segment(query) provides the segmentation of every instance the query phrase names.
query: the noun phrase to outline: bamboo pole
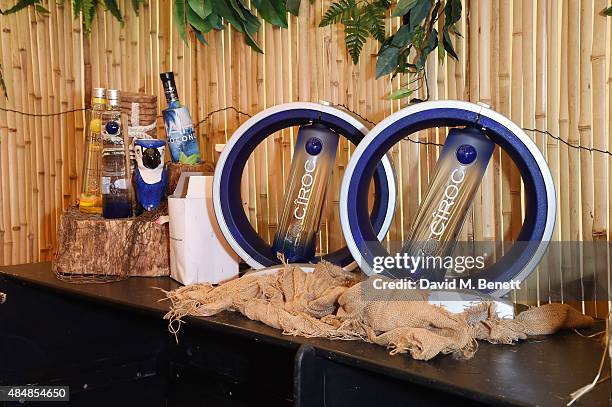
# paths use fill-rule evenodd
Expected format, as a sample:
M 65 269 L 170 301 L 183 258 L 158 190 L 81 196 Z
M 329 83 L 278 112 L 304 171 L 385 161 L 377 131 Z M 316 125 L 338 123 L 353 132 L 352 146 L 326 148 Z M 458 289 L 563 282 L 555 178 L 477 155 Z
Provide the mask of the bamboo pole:
M 492 51 L 491 40 L 491 33 L 493 25 L 492 16 L 492 2 L 484 1 L 486 2 L 478 2 L 478 15 L 479 19 L 478 42 L 478 86 L 479 100 L 488 105 L 493 105 L 491 87 L 491 55 Z M 495 227 L 494 223 L 495 217 L 495 198 L 494 179 L 495 165 L 494 160 L 488 167 L 481 183 L 482 199 L 481 209 L 482 213 L 482 239 L 477 239 L 477 241 L 486 242 L 495 242 Z
M 8 156 L 9 124 L 9 119 L 14 120 L 14 114 L 9 111 L 0 111 L 0 142 L 0 175 L 1 173 L 0 192 L 2 202 L 9 202 L 9 197 L 8 192 L 9 188 L 8 181 L 9 177 Z M 0 232 L 2 236 L 2 256 L 3 264 L 10 265 L 12 261 L 11 254 L 12 237 L 11 224 L 11 215 L 8 206 L 3 205 L 0 210 L 2 215 Z M 0 30 L 0 54 L 3 58 L 3 72 L 5 82 L 9 80 L 12 70 L 10 72 L 6 61 L 10 61 L 8 48 L 10 29 Z M 3 107 L 8 108 L 9 95 L 13 92 L 6 87 L 6 98 L 1 98 Z
M 24 137 L 25 148 L 26 192 L 26 206 L 28 207 L 27 222 L 28 238 L 27 262 L 38 262 L 39 236 L 40 225 L 38 222 L 39 199 L 38 192 L 38 177 L 36 165 L 36 154 L 37 146 L 35 140 L 35 121 L 33 117 L 26 117 L 25 114 L 22 118 L 26 125 Z M 29 30 L 19 30 L 22 67 L 25 67 L 24 71 L 25 76 L 22 80 L 22 99 L 24 108 L 33 113 L 34 109 L 35 97 L 33 85 L 33 70 L 30 62 L 32 52 L 29 46 L 30 41 Z M 19 23 L 20 27 L 29 27 L 29 17 L 28 13 L 21 13 Z M 2 235 L 4 228 L 0 226 L 0 264 L 3 264 Z M 0 225 L 3 217 L 1 208 L 0 210 Z M 2 136 L 2 129 L 0 124 L 0 139 Z M 0 112 L 0 123 L 2 120 L 2 112 Z M 0 60 L 2 59 L 0 45 Z M 0 180 L 0 191 L 2 182 Z
M 609 39 L 608 42 L 607 54 L 608 58 L 608 75 L 607 84 L 608 100 L 607 125 L 606 131 L 607 129 L 608 149 L 611 143 L 610 138 L 612 135 L 612 63 L 610 63 L 610 59 L 612 59 L 612 46 Z M 612 221 L 612 206 L 611 202 L 612 194 L 612 183 L 608 182 L 608 222 Z M 610 268 L 607 268 L 607 286 L 608 291 L 607 293 L 609 299 L 610 297 L 612 282 L 612 278 Z M 608 156 L 608 179 L 612 179 L 612 164 Z M 612 39 L 612 33 L 610 29 L 611 25 L 608 21 L 607 28 L 608 37 Z M 612 301 L 608 300 L 608 312 L 610 312 L 612 305 Z
M 510 107 L 510 74 L 512 62 L 512 54 L 511 50 L 512 44 L 512 30 L 511 23 L 512 9 L 510 0 L 500 0 L 499 23 L 499 69 L 498 73 L 499 95 L 499 103 L 497 107 L 501 113 L 509 117 L 511 112 Z M 501 225 L 502 229 L 499 239 L 502 241 L 511 241 L 511 223 L 512 211 L 510 189 L 510 174 L 512 163 L 511 159 L 505 152 L 501 152 L 501 204 L 502 208 Z
M 270 242 L 271 238 L 269 235 L 268 222 L 269 217 L 268 212 L 267 168 L 266 146 L 263 142 L 256 149 L 254 153 L 256 166 L 256 183 L 255 187 L 257 191 L 257 208 L 258 206 L 257 219 L 258 231 L 264 240 Z M 254 61 L 251 65 L 253 66 L 254 70 L 253 94 L 255 98 L 252 105 L 254 113 L 262 110 L 266 107 L 265 100 L 265 89 L 266 85 L 265 81 L 264 64 L 264 59 L 262 54 L 253 55 Z M 261 31 L 256 34 L 256 39 L 260 45 L 263 39 L 263 35 Z
M 582 1 L 580 5 L 580 33 L 579 56 L 579 111 L 578 126 L 579 144 L 587 148 L 591 148 L 593 143 L 591 120 L 592 109 L 591 96 L 591 63 L 593 20 L 593 1 Z M 593 223 L 593 182 L 580 182 L 580 191 L 582 223 L 582 230 L 581 239 L 586 242 L 592 241 Z M 586 276 L 592 279 L 596 279 L 593 261 L 593 248 L 591 243 L 584 243 L 583 248 L 581 275 L 581 281 Z M 591 153 L 580 149 L 579 154 L 580 178 L 593 180 L 593 165 Z M 594 314 L 593 301 L 587 301 L 590 297 L 589 293 L 583 292 L 585 301 L 583 307 L 590 314 Z
M 4 200 L 5 193 L 4 195 L 6 181 L 3 163 L 4 161 L 4 151 L 6 147 L 8 139 L 8 112 L 3 109 L 8 109 L 8 98 L 0 97 L 0 198 Z M 7 232 L 9 213 L 4 205 L 0 205 L 0 260 L 2 265 L 6 265 L 10 264 L 10 259 L 7 252 L 7 241 L 10 240 L 9 236 L 11 232 Z M 4 31 L 0 29 L 0 60 L 5 61 L 3 55 Z M 3 65 L 3 72 L 7 71 L 5 62 Z
M 74 62 L 87 59 L 84 54 L 85 50 L 84 46 L 82 28 L 82 17 L 76 18 L 71 18 L 73 14 L 70 9 L 65 9 L 65 19 L 72 21 L 72 41 L 73 53 L 66 53 L 66 66 L 68 67 L 69 83 L 73 87 L 67 86 L 68 101 L 70 109 L 80 108 L 90 103 L 91 93 L 86 101 L 86 95 L 88 91 L 91 92 L 92 86 L 91 82 L 86 82 L 87 78 L 84 70 L 84 66 Z M 72 169 L 78 174 L 80 169 L 84 154 L 85 128 L 85 112 L 76 112 L 68 116 L 68 123 L 74 123 L 74 127 L 76 150 L 75 168 Z M 77 175 L 76 190 L 71 200 L 74 204 L 79 193 L 78 186 L 80 186 Z M 70 43 L 70 36 L 67 42 Z M 71 171 L 71 177 L 74 177 Z
M 606 7 L 608 2 L 604 0 L 595 0 L 593 10 L 593 27 L 592 48 L 590 58 L 592 73 L 592 95 L 593 99 L 592 112 L 592 147 L 607 152 L 609 143 L 606 133 L 606 89 L 605 85 L 606 77 L 606 46 L 609 42 L 607 26 L 607 18 L 601 15 L 600 11 Z M 591 154 L 593 181 L 591 185 L 593 196 L 592 240 L 598 245 L 594 248 L 598 255 L 601 242 L 606 242 L 608 235 L 608 215 L 607 211 L 608 199 L 606 188 L 609 182 L 607 163 L 607 158 L 602 154 Z M 608 293 L 607 289 L 602 290 L 598 287 L 607 287 L 608 281 L 607 267 L 606 260 L 597 255 L 594 262 L 595 282 L 595 307 L 594 314 L 598 316 L 605 315 L 607 311 L 607 303 L 598 300 L 606 297 Z
M 534 56 L 535 52 L 534 33 L 534 3 L 530 0 L 523 0 L 522 11 L 522 29 L 523 33 L 522 38 L 522 58 L 523 98 L 522 102 L 523 108 L 523 119 L 522 123 L 524 127 L 531 128 L 535 127 L 535 84 Z M 539 271 L 537 270 L 527 278 L 522 286 L 521 293 L 527 303 L 536 305 L 539 301 Z M 530 138 L 535 139 L 532 132 Z M 520 195 L 524 198 L 524 190 Z
M 151 65 L 152 63 L 151 57 L 152 53 L 151 42 L 149 39 L 149 34 L 151 30 L 150 21 L 150 2 L 143 2 L 138 4 L 139 14 L 137 18 L 134 12 L 130 10 L 131 6 L 126 0 L 126 14 L 131 14 L 133 19 L 137 22 L 136 41 L 132 41 L 129 45 L 132 49 L 131 53 L 136 51 L 134 47 L 139 51 L 139 59 L 137 81 L 138 87 L 138 91 L 142 93 L 151 93 L 153 88 L 153 83 L 159 79 L 152 75 Z
M 71 17 L 65 20 L 66 4 L 54 4 L 50 6 L 51 16 L 51 26 L 53 30 L 53 47 L 52 54 L 54 58 L 53 64 L 54 80 L 54 87 L 53 92 L 55 100 L 54 109 L 65 111 L 69 110 L 68 98 L 72 96 L 67 91 L 69 81 L 68 70 L 72 68 L 66 61 L 71 57 L 62 45 L 71 39 L 71 29 L 65 30 L 66 22 L 71 26 Z M 59 122 L 58 136 L 54 143 L 55 155 L 61 162 L 56 162 L 58 179 L 62 184 L 62 189 L 64 193 L 62 207 L 72 205 L 71 198 L 75 198 L 73 190 L 77 188 L 76 184 L 78 175 L 76 165 L 76 144 L 74 128 L 74 115 L 67 114 L 56 117 L 56 122 Z
M 566 142 L 569 138 L 569 71 L 568 67 L 569 59 L 569 5 L 565 0 L 562 4 L 561 44 L 560 71 L 559 104 L 560 108 L 559 113 L 559 137 Z M 560 171 L 559 192 L 560 200 L 557 207 L 566 209 L 560 211 L 560 233 L 562 241 L 570 241 L 570 224 L 569 201 L 570 186 L 569 173 L 569 155 L 568 146 L 562 145 L 559 153 Z M 569 276 L 571 264 L 571 253 L 564 251 L 561 260 L 561 278 L 560 293 L 561 301 L 565 302 L 564 283 Z
M 10 229 L 9 252 L 10 264 L 15 264 L 19 263 L 20 229 L 18 222 L 18 218 L 19 198 L 17 190 L 16 157 L 16 141 L 18 130 L 18 121 L 19 119 L 15 113 L 8 112 L 7 117 L 7 121 L 8 131 L 6 141 L 3 145 L 1 160 L 2 160 L 4 183 L 3 184 L 3 203 L 8 203 L 6 214 L 8 216 L 6 224 Z M 2 40 L 3 52 L 8 63 L 4 62 L 8 67 L 5 71 L 5 82 L 9 99 L 14 101 L 15 105 L 19 110 L 20 104 L 18 99 L 19 89 L 15 85 L 18 81 L 17 50 L 10 45 L 16 42 L 16 31 L 14 21 L 15 15 L 8 16 L 8 24 L 3 30 L 3 36 Z
M 132 19 L 133 13 L 127 13 L 123 12 L 124 25 L 116 27 L 118 41 L 113 48 L 119 55 L 119 59 L 122 63 L 119 67 L 121 74 L 121 81 L 116 85 L 120 90 L 127 91 L 136 91 L 137 81 L 134 80 L 138 77 L 139 61 L 139 56 L 137 51 L 135 56 L 132 52 L 131 41 L 138 41 L 138 23 L 139 19 Z M 118 3 L 121 10 L 125 11 L 126 2 L 123 0 L 119 0 Z M 130 8 L 132 7 L 130 3 Z
M 43 259 L 48 260 L 55 245 L 55 228 L 57 217 L 56 209 L 57 205 L 57 200 L 55 200 L 54 179 L 52 165 L 52 143 L 55 127 L 51 118 L 45 117 L 43 120 L 43 155 L 46 197 L 45 219 L 48 223 L 48 238 L 45 249 L 43 247 Z M 48 69 L 51 63 L 49 55 L 50 44 L 48 42 L 49 37 L 48 33 L 49 31 L 44 17 L 39 15 L 35 17 L 37 21 L 36 26 L 37 30 L 39 62 L 41 65 L 40 73 L 41 81 L 41 99 L 44 112 L 50 112 L 53 108 L 50 97 L 52 86 L 52 78 Z
M 580 5 L 577 0 L 569 0 L 568 5 L 568 87 L 569 126 L 568 141 L 571 146 L 578 146 L 579 142 L 578 116 L 579 114 L 579 102 L 578 97 L 579 93 L 580 65 L 579 61 Z M 579 154 L 578 150 L 571 147 L 568 151 L 570 183 L 570 240 L 575 241 L 580 240 L 581 232 L 580 197 L 580 175 Z
M 560 41 L 559 4 L 558 0 L 552 0 L 546 3 L 547 12 L 546 79 L 547 96 L 546 101 L 546 128 L 551 134 L 560 135 L 559 118 L 559 70 L 560 62 L 559 55 Z M 561 210 L 557 204 L 557 212 L 555 225 L 548 257 L 549 301 L 561 301 L 561 287 L 562 283 L 561 268 L 561 261 L 562 251 L 559 243 L 561 236 L 560 214 Z M 556 189 L 557 201 L 560 202 L 561 195 L 560 190 L 562 186 L 560 180 L 560 154 L 559 141 L 549 137 L 546 141 L 546 155 L 548 164 L 552 174 L 554 184 Z
M 547 31 L 547 16 L 546 3 L 542 1 L 536 3 L 535 58 L 535 110 L 534 108 L 535 127 L 539 129 L 546 129 L 547 87 L 546 75 L 547 65 L 547 43 L 546 39 Z M 537 306 L 544 302 L 549 302 L 550 295 L 549 282 L 548 257 L 545 256 L 540 265 L 536 270 L 535 275 L 537 279 Z M 542 154 L 546 155 L 546 141 L 543 134 L 538 133 L 534 135 L 536 143 Z
M 523 0 L 512 1 L 512 48 L 511 91 L 511 99 L 510 118 L 516 123 L 521 125 L 523 121 L 522 110 L 522 99 L 523 67 L 522 63 L 523 53 L 523 48 L 522 44 L 523 40 Z M 511 208 L 509 216 L 511 235 L 513 239 L 515 239 L 521 226 L 522 220 L 521 189 L 521 182 L 519 173 L 515 165 L 510 165 L 510 186 L 509 193 L 511 201 Z
M 45 216 L 46 212 L 46 189 L 44 173 L 43 154 L 43 140 L 42 129 L 44 128 L 42 117 L 35 117 L 33 126 L 34 130 L 34 145 L 36 146 L 35 153 L 33 160 L 36 170 L 36 191 L 38 206 L 36 219 L 38 227 L 36 250 L 35 256 L 37 261 L 42 260 L 41 251 L 46 247 L 49 236 L 48 223 Z M 36 17 L 33 10 L 28 10 L 29 28 L 29 35 L 31 55 L 32 79 L 31 89 L 32 93 L 32 111 L 36 114 L 41 113 L 42 109 L 41 83 L 40 68 L 38 56 L 37 24 Z
M 494 258 L 497 259 L 501 249 L 502 233 L 502 224 L 501 220 L 502 214 L 501 191 L 502 182 L 501 153 L 501 148 L 496 145 L 491 160 L 491 169 L 493 176 L 493 218 L 491 219 L 494 239 L 493 248 L 495 252 Z M 491 30 L 491 36 L 492 42 L 490 56 L 489 56 L 491 68 L 490 74 L 492 107 L 498 110 L 499 102 L 499 83 L 497 79 L 499 75 L 499 35 L 499 24 L 500 0 L 493 0 L 491 11 L 492 12 L 491 21 L 492 25 Z
M 53 192 L 54 196 L 52 223 L 52 231 L 56 230 L 60 216 L 63 211 L 63 199 L 62 182 L 63 168 L 62 146 L 64 142 L 63 138 L 62 129 L 55 125 L 55 120 L 49 117 L 49 122 L 51 126 L 49 130 L 50 136 L 50 163 L 52 184 L 51 188 Z M 45 65 L 53 69 L 58 52 L 59 44 L 58 46 L 59 38 L 56 30 L 57 24 L 52 24 L 51 15 L 40 16 L 44 22 L 47 35 L 48 45 L 46 48 L 48 65 Z M 57 110 L 59 106 L 56 96 L 59 92 L 60 80 L 50 72 L 48 72 L 49 83 L 47 85 L 47 93 L 46 97 L 49 111 Z M 56 244 L 56 238 L 54 232 L 52 238 L 51 257 Z
M 468 82 L 467 86 L 468 92 L 468 100 L 477 103 L 480 99 L 478 79 L 479 81 L 479 68 L 478 63 L 479 59 L 478 38 L 478 34 L 480 21 L 479 14 L 481 2 L 470 0 L 467 19 L 468 29 L 467 47 L 466 74 Z M 481 242 L 483 240 L 482 197 L 483 191 L 481 187 L 477 192 L 472 206 L 471 215 L 467 220 L 468 228 L 468 240 Z
M 19 203 L 17 222 L 19 226 L 19 263 L 23 263 L 28 262 L 30 241 L 29 240 L 29 223 L 28 219 L 31 212 L 31 206 L 30 195 L 26 190 L 29 186 L 29 168 L 26 167 L 26 156 L 27 152 L 26 137 L 28 137 L 28 118 L 23 115 L 19 115 L 17 123 L 18 127 L 16 142 L 16 163 L 17 191 Z M 27 88 L 25 85 L 27 82 L 26 46 L 24 36 L 26 33 L 16 28 L 17 40 L 16 68 L 19 80 L 17 86 L 17 97 L 16 102 L 19 102 L 19 110 L 23 110 L 27 108 Z M 16 15 L 14 21 L 15 27 L 19 27 L 27 16 L 22 14 Z
M 580 7 L 579 79 L 579 111 L 578 126 L 579 144 L 587 148 L 592 148 L 593 139 L 591 121 L 592 108 L 591 97 L 591 58 L 593 42 L 593 1 L 581 1 Z M 581 238 L 586 241 L 592 240 L 594 203 L 593 202 L 593 182 L 580 182 L 581 194 L 582 233 Z M 581 179 L 593 180 L 592 154 L 588 151 L 582 149 L 579 153 Z
M 71 29 L 64 29 L 63 36 L 58 37 L 58 47 L 62 47 L 65 43 L 77 45 L 78 49 L 71 51 L 67 49 L 62 50 L 60 60 L 64 66 L 63 73 L 63 84 L 59 85 L 60 102 L 62 106 L 61 110 L 68 110 L 84 107 L 84 101 L 74 96 L 83 88 L 82 81 L 88 81 L 90 90 L 92 81 L 91 70 L 91 56 L 89 46 L 89 41 L 80 40 L 81 36 L 80 28 L 81 24 L 80 18 L 75 19 L 72 13 L 72 4 L 64 4 L 60 11 L 58 7 L 58 19 L 64 23 L 59 23 Z M 64 200 L 62 210 L 76 203 L 79 196 L 79 175 L 84 154 L 84 121 L 78 120 L 83 114 L 74 112 L 65 115 L 64 127 L 62 131 L 63 144 L 62 153 L 65 164 L 63 173 L 66 178 L 64 182 L 63 195 Z M 83 63 L 75 65 L 73 57 Z M 83 93 L 79 93 L 82 99 L 84 97 Z M 74 29 L 78 30 L 75 36 Z M 88 96 L 91 98 L 91 92 Z
M 568 143 L 572 146 L 577 147 L 579 143 L 578 119 L 579 115 L 579 82 L 580 78 L 579 71 L 580 64 L 579 59 L 580 9 L 580 3 L 575 0 L 568 0 L 568 102 L 569 122 Z M 568 148 L 569 184 L 569 217 L 570 241 L 577 242 L 581 239 L 580 184 L 581 177 L 578 148 Z M 573 267 L 569 270 L 566 286 L 569 285 L 568 290 L 574 299 L 580 302 L 576 305 L 584 311 L 582 276 L 582 266 L 579 254 L 574 252 L 572 256 L 572 263 Z

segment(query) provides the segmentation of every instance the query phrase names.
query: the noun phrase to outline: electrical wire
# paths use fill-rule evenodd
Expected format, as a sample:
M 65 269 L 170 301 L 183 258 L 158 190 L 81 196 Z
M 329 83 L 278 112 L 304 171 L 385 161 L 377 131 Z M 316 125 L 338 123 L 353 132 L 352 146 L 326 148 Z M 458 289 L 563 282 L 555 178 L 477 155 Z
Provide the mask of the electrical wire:
M 612 156 L 611 150 L 604 150 L 597 148 L 584 146 L 579 144 L 577 145 L 571 143 L 558 136 L 554 135 L 548 131 L 535 128 L 522 128 L 522 130 L 546 135 L 551 138 L 558 141 L 571 148 L 592 152 L 600 153 Z M 20 111 L 8 108 L 0 107 L 0 111 L 16 114 L 29 117 L 50 117 L 85 111 L 88 107 L 79 108 L 63 111 L 51 113 L 32 113 Z M 251 114 L 244 112 L 233 106 L 228 106 L 211 111 L 202 119 L 195 124 L 193 128 L 197 128 L 209 120 L 215 114 L 229 110 L 232 110 L 238 114 L 246 116 L 250 118 Z M 343 108 L 367 123 L 374 126 L 377 124 L 362 115 L 348 107 L 345 103 L 334 105 Z M 403 138 L 413 143 L 440 147 L 444 144 L 433 142 L 416 140 L 409 137 Z M 157 116 L 158 119 L 163 116 Z

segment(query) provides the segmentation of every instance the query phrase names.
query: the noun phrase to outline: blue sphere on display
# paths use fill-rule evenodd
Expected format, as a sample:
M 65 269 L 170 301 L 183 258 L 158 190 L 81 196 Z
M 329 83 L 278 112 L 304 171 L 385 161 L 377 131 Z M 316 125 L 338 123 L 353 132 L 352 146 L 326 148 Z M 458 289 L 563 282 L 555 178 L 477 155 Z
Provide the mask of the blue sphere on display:
M 315 137 L 311 137 L 306 143 L 305 148 L 307 152 L 311 155 L 317 155 L 322 151 L 323 145 L 322 141 L 319 138 Z
M 456 155 L 457 159 L 461 164 L 465 165 L 469 165 L 475 161 L 477 156 L 477 152 L 474 146 L 467 144 L 463 144 L 458 147 L 456 151 Z
M 113 135 L 117 134 L 119 131 L 119 123 L 116 121 L 110 120 L 112 121 L 108 121 L 105 125 L 105 129 L 108 134 Z

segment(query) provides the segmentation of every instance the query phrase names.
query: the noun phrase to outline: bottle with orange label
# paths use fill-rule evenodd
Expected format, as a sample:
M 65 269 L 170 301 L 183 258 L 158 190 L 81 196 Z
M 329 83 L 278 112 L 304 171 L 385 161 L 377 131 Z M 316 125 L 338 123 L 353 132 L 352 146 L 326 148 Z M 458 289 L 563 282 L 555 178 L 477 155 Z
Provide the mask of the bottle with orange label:
M 79 210 L 85 213 L 102 214 L 102 197 L 100 181 L 101 179 L 101 167 L 102 147 L 103 149 L 101 134 L 102 114 L 106 108 L 106 92 L 104 88 L 94 88 L 92 94 L 91 109 L 91 113 L 85 140 L 85 150 L 83 166 L 83 177 L 80 197 L 79 202 Z

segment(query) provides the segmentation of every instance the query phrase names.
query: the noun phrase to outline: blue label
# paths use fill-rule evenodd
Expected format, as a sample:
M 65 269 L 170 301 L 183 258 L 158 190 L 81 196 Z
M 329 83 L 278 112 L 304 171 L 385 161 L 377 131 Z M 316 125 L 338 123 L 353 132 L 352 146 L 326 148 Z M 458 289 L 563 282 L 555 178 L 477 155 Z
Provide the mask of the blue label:
M 173 109 L 167 109 L 163 111 L 163 114 L 172 161 L 187 164 L 196 164 L 201 162 L 201 156 L 196 135 L 193 126 L 188 110 L 184 107 L 180 107 Z

